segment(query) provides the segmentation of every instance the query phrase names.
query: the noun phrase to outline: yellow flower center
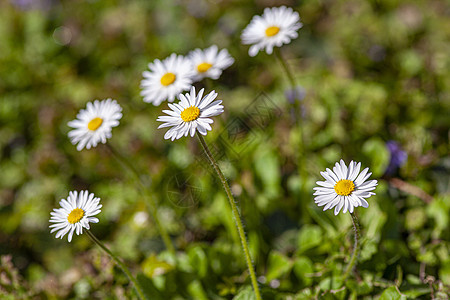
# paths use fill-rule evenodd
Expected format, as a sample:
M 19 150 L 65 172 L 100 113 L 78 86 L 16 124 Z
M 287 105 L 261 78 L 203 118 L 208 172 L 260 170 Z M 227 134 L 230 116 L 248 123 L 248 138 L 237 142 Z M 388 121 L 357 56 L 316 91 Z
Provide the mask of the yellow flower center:
M 93 119 L 88 123 L 88 129 L 92 131 L 94 131 L 98 129 L 101 125 L 103 123 L 103 119 L 98 117 L 97 117 Z
M 343 196 L 347 196 L 351 194 L 355 189 L 355 186 L 353 181 L 345 179 L 341 179 L 343 180 L 339 180 L 334 187 L 335 192 L 339 195 Z
M 209 70 L 212 66 L 212 64 L 204 62 L 200 64 L 197 67 L 198 72 L 203 73 Z
M 82 209 L 78 208 L 74 208 L 70 213 L 67 218 L 69 223 L 74 224 L 80 221 L 83 217 L 85 213 Z
M 185 109 L 181 112 L 181 117 L 184 122 L 189 122 L 195 120 L 199 117 L 200 113 L 200 109 L 198 107 L 192 106 Z
M 176 75 L 173 73 L 169 72 L 165 74 L 161 77 L 161 84 L 165 86 L 171 85 L 176 79 Z
M 269 37 L 275 36 L 280 30 L 281 29 L 277 26 L 271 26 L 269 27 L 265 30 L 265 33 L 268 38 Z

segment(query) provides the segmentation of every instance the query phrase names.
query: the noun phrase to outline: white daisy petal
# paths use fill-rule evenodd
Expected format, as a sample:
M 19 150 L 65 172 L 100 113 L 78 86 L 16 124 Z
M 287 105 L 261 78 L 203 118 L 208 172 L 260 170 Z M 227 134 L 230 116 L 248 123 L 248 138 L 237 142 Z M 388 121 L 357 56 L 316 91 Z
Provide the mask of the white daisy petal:
M 63 238 L 68 232 L 68 241 L 71 242 L 74 232 L 78 235 L 82 234 L 84 228 L 89 229 L 89 222 L 97 223 L 98 219 L 92 216 L 96 215 L 101 212 L 102 205 L 99 204 L 100 198 L 94 197 L 94 193 L 90 193 L 86 190 L 79 193 L 75 192 L 69 192 L 69 198 L 60 200 L 60 206 L 63 208 L 55 209 L 51 213 L 50 223 L 54 223 L 49 226 L 51 229 L 50 233 L 57 232 L 55 236 L 57 238 Z M 70 207 L 70 209 L 66 208 Z
M 280 47 L 284 44 L 290 43 L 291 39 L 298 38 L 297 30 L 301 28 L 302 24 L 298 13 L 293 11 L 293 9 L 282 6 L 281 7 L 265 8 L 262 16 L 254 16 L 247 27 L 243 31 L 241 35 L 242 44 L 251 45 L 249 51 L 249 55 L 253 57 L 261 50 L 265 50 L 267 54 L 272 54 L 274 46 Z
M 327 181 L 317 181 L 316 184 L 323 187 L 329 187 L 333 188 L 334 185 Z
M 326 170 L 327 173 L 334 181 L 335 182 L 339 181 L 339 177 L 332 171 L 328 168 Z
M 234 63 L 234 59 L 230 55 L 227 49 L 222 49 L 219 53 L 217 45 L 213 45 L 206 49 L 202 50 L 197 48 L 189 53 L 188 56 L 192 64 L 195 74 L 193 77 L 194 82 L 200 81 L 204 78 L 211 78 L 215 80 L 219 78 L 223 70 L 224 70 Z
M 348 167 L 342 159 L 339 163 L 338 161 L 333 168 L 333 171 L 328 168 L 323 172 L 319 172 L 327 181 L 316 181 L 317 187 L 313 187 L 315 199 L 314 200 L 318 206 L 324 206 L 323 210 L 332 209 L 334 208 L 334 214 L 337 215 L 342 209 L 343 213 L 349 212 L 353 213 L 355 208 L 361 206 L 366 208 L 370 205 L 365 199 L 376 194 L 372 192 L 377 186 L 377 180 L 372 180 L 366 181 L 372 173 L 370 173 L 368 167 L 359 173 L 362 164 L 351 161 Z
M 122 117 L 122 109 L 116 100 L 108 99 L 101 101 L 97 100 L 87 103 L 86 109 L 81 109 L 75 120 L 68 122 L 68 126 L 74 129 L 69 132 L 68 135 L 73 145 L 77 144 L 77 150 L 80 151 L 85 148 L 89 149 L 96 146 L 99 142 L 106 143 L 107 139 L 112 136 L 112 128 L 119 125 L 119 121 Z
M 365 208 L 369 207 L 369 205 L 367 201 L 365 199 L 361 198 L 359 199 L 361 203 L 361 206 Z
M 197 131 L 202 135 L 206 135 L 208 131 L 212 129 L 210 125 L 214 121 L 208 117 L 217 116 L 223 112 L 222 100 L 214 101 L 218 94 L 213 91 L 203 97 L 204 89 L 201 89 L 197 95 L 193 86 L 190 91 L 184 95 L 180 94 L 179 96 L 180 102 L 177 104 L 169 104 L 169 107 L 173 110 L 162 110 L 169 116 L 159 116 L 156 121 L 165 122 L 157 128 L 171 127 L 164 136 L 164 138 L 174 140 L 189 135 L 193 137 Z
M 353 172 L 348 179 L 352 181 L 354 181 L 359 173 L 361 167 L 361 163 L 359 161 L 355 166 L 353 170 Z
M 148 65 L 149 71 L 144 71 L 142 74 L 144 78 L 141 82 L 141 94 L 145 103 L 151 103 L 156 106 L 159 106 L 165 100 L 172 102 L 180 93 L 189 89 L 193 82 L 193 77 L 195 74 L 191 60 L 180 55 L 173 54 L 162 61 L 156 59 Z
M 321 175 L 326 179 L 328 183 L 332 184 L 334 186 L 335 183 L 336 185 L 336 182 L 330 175 L 329 176 L 327 172 L 320 172 Z

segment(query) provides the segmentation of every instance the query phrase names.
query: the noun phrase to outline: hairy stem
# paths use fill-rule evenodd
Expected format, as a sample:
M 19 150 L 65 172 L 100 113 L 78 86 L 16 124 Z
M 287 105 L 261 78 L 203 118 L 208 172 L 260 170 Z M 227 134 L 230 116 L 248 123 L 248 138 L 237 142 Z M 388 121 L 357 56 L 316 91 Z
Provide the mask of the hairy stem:
M 262 300 L 260 293 L 255 272 L 252 262 L 245 233 L 242 222 L 235 200 L 233 196 L 230 188 L 222 172 L 209 149 L 202 135 L 197 133 L 198 138 L 208 158 L 214 169 L 219 177 L 225 191 L 228 199 L 231 206 L 235 221 L 236 226 L 238 231 L 247 265 L 253 287 L 255 294 L 257 300 Z
M 124 263 L 107 248 L 101 241 L 96 238 L 90 230 L 86 230 L 87 235 L 91 238 L 91 240 L 95 243 L 107 253 L 122 270 L 126 275 L 132 283 L 133 283 L 139 298 L 142 300 L 145 300 L 146 298 L 143 292 L 142 288 L 136 279 L 134 278 L 129 270 Z
M 354 234 L 354 242 L 353 253 L 344 273 L 342 280 L 345 281 L 349 274 L 355 266 L 356 265 L 356 261 L 359 251 L 360 230 L 358 219 L 356 215 L 356 213 L 350 213 L 352 219 Z

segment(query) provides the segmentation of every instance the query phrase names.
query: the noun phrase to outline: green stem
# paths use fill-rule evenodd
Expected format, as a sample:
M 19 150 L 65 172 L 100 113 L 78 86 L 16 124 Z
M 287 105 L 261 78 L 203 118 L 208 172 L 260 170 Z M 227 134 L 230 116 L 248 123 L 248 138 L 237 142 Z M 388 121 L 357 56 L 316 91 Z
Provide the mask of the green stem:
M 295 112 L 297 116 L 293 122 L 298 125 L 299 130 L 300 134 L 300 142 L 297 149 L 298 157 L 298 166 L 300 175 L 303 182 L 305 182 L 308 177 L 305 166 L 305 142 L 304 131 L 302 121 L 302 116 L 300 99 L 296 99 L 292 105 Z M 293 92 L 296 98 L 297 97 L 296 88 L 297 87 L 295 78 L 288 65 L 283 57 L 279 48 L 275 48 L 274 51 L 276 57 L 283 69 L 290 83 Z M 303 197 L 307 198 L 309 193 L 303 193 Z M 298 111 L 301 115 L 297 115 Z
M 342 280 L 345 281 L 349 274 L 355 266 L 357 257 L 359 252 L 360 229 L 359 223 L 357 218 L 356 213 L 350 213 L 352 220 L 354 232 L 354 242 L 353 253 L 351 258 L 344 273 Z
M 297 94 L 296 90 L 297 86 L 295 78 L 291 70 L 282 55 L 280 49 L 276 48 L 274 51 L 276 57 L 281 66 L 289 80 L 291 87 L 293 93 L 296 98 L 295 100 L 294 98 L 294 102 L 292 105 L 296 115 L 300 111 L 300 115 L 295 118 L 295 123 L 299 125 L 301 137 L 301 143 L 302 143 L 301 147 L 303 147 L 304 143 L 304 138 L 303 127 L 301 123 L 302 119 L 300 101 L 302 99 L 297 99 Z
M 207 91 L 211 91 L 215 88 L 212 87 L 214 87 L 213 80 L 210 78 L 204 78 L 205 88 Z
M 221 181 L 232 209 L 236 225 L 239 235 L 244 253 L 245 258 L 250 276 L 253 287 L 255 294 L 257 300 L 262 300 L 260 293 L 255 272 L 252 262 L 241 218 L 236 204 L 230 188 L 222 172 L 209 149 L 202 135 L 197 132 L 198 138 L 210 162 L 214 168 Z
M 141 175 L 130 161 L 108 143 L 106 144 L 108 148 L 115 157 L 122 165 L 126 169 L 130 170 L 136 179 L 141 189 L 141 191 L 148 200 L 148 203 L 150 207 L 149 211 L 152 215 L 153 219 L 155 222 L 158 230 L 168 251 L 175 256 L 175 249 L 171 240 L 165 228 L 162 224 L 159 218 L 157 211 L 157 205 L 149 190 L 148 185 L 143 179 Z
M 91 240 L 95 243 L 107 253 L 115 262 L 122 270 L 133 284 L 137 292 L 138 296 L 140 299 L 145 300 L 146 298 L 143 292 L 142 288 L 136 279 L 134 278 L 129 270 L 123 262 L 116 256 L 99 240 L 89 231 L 91 230 L 86 230 L 87 235 L 91 238 Z
M 301 123 L 302 114 L 301 110 L 300 101 L 302 99 L 297 99 L 297 94 L 296 90 L 297 88 L 297 84 L 294 76 L 291 70 L 282 55 L 280 49 L 276 48 L 274 51 L 276 57 L 281 66 L 289 80 L 291 87 L 292 91 L 294 94 L 295 98 L 293 104 L 292 102 L 292 107 L 294 110 L 296 118 L 295 118 L 294 122 L 295 124 L 299 124 L 301 136 L 302 144 L 303 146 L 304 142 L 303 129 L 300 123 Z M 300 115 L 296 115 L 299 113 L 300 111 Z
M 286 62 L 283 57 L 282 58 L 281 52 L 277 47 L 274 51 L 275 55 L 282 67 L 286 74 L 293 90 L 294 89 L 296 88 L 296 82 L 292 73 Z

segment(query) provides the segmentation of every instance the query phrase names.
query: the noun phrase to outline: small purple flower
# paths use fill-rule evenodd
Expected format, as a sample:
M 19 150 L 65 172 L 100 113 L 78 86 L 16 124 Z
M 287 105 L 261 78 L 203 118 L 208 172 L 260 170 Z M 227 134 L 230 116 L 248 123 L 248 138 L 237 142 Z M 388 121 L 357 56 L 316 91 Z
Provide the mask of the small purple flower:
M 386 146 L 388 149 L 390 153 L 390 161 L 388 166 L 386 169 L 385 174 L 387 175 L 391 175 L 395 173 L 397 169 L 403 165 L 407 159 L 408 156 L 406 152 L 402 150 L 399 144 L 395 141 L 389 140 L 391 141 L 386 142 Z
M 54 4 L 54 0 L 10 0 L 11 3 L 17 7 L 22 10 L 33 10 L 33 9 L 45 11 L 50 9 Z
M 296 86 L 295 89 L 293 89 L 291 88 L 286 90 L 284 94 L 289 103 L 293 104 L 297 101 L 299 101 L 303 100 L 306 94 L 306 92 L 304 88 L 300 86 Z
M 301 104 L 302 100 L 305 98 L 306 92 L 304 88 L 300 86 L 296 86 L 295 88 L 286 89 L 284 93 L 287 100 L 291 105 L 290 113 L 292 121 L 296 119 L 297 115 L 301 115 L 299 116 L 304 119 L 306 116 L 306 110 L 303 104 Z

